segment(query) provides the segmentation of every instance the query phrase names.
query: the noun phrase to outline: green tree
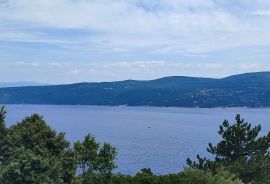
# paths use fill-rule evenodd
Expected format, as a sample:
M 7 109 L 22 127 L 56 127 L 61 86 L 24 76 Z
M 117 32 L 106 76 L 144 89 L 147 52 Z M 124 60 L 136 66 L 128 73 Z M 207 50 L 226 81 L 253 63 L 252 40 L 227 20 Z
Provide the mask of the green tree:
M 61 162 L 58 158 L 43 154 L 42 156 L 34 153 L 30 149 L 26 149 L 22 148 L 15 148 L 11 161 L 6 162 L 4 166 L 1 170 L 2 175 L 2 179 L 1 183 L 10 184 L 18 184 L 16 183 L 26 184 L 31 183 L 36 184 L 41 183 L 43 184 L 64 183 L 63 174 L 63 169 L 61 166 Z
M 246 122 L 238 114 L 235 119 L 236 119 L 236 124 L 230 125 L 226 119 L 223 123 L 218 132 L 222 137 L 223 140 L 214 147 L 210 142 L 207 151 L 215 156 L 215 160 L 220 161 L 226 163 L 231 163 L 240 159 L 249 160 L 256 158 L 259 158 L 268 154 L 268 150 L 270 145 L 270 131 L 267 136 L 258 137 L 259 133 L 261 130 L 261 126 L 259 125 L 252 128 L 250 123 Z
M 154 175 L 151 170 L 150 168 L 145 168 L 140 170 L 142 171 L 138 173 L 137 173 L 135 177 L 134 178 L 135 183 L 138 184 L 159 184 L 160 182 L 160 177 Z
M 63 132 L 58 134 L 47 125 L 41 116 L 35 114 L 27 118 L 7 129 L 6 133 L 1 142 L 3 143 L 0 149 L 0 158 L 2 158 L 1 168 L 2 182 L 3 183 L 13 184 L 18 183 L 71 183 L 74 177 L 76 171 L 75 158 L 72 153 L 72 151 L 69 147 L 69 143 L 65 140 Z
M 190 168 L 178 174 L 160 175 L 154 175 L 151 171 L 150 169 L 143 169 L 138 173 L 134 176 L 127 176 L 119 174 L 113 176 L 112 184 L 243 184 L 236 176 L 227 171 L 223 169 L 219 169 L 218 173 L 214 174 L 208 171 L 206 171 L 195 169 L 190 169 Z
M 70 146 L 69 142 L 65 138 L 64 133 L 58 133 L 48 126 L 41 116 L 35 114 L 22 120 L 22 121 L 8 128 L 5 125 L 5 116 L 6 112 L 3 106 L 0 110 L 0 145 L 0 183 L 7 184 L 13 184 L 17 183 L 26 184 L 42 183 L 47 184 L 51 183 L 58 184 L 65 183 L 69 184 L 77 182 L 78 183 L 92 183 L 105 184 L 111 182 L 112 170 L 117 167 L 114 162 L 116 155 L 116 149 L 109 144 L 105 143 L 102 145 L 98 144 L 93 136 L 87 135 L 82 143 L 79 141 L 74 144 L 74 148 Z M 76 172 L 79 171 L 79 177 L 76 177 Z
M 112 177 L 112 170 L 116 168 L 114 161 L 116 157 L 117 153 L 116 154 L 116 149 L 109 144 L 105 143 L 101 146 L 100 145 L 100 144 L 96 142 L 95 138 L 88 134 L 82 142 L 79 141 L 74 144 L 74 149 L 76 157 L 77 164 L 80 170 L 80 176 L 79 176 L 81 183 L 87 184 L 94 183 L 103 183 L 105 184 L 110 182 Z
M 189 159 L 187 159 L 187 164 L 192 167 L 206 170 L 210 170 L 216 173 L 216 169 L 222 166 L 224 166 L 231 171 L 235 173 L 245 182 L 250 182 L 255 180 L 258 178 L 262 178 L 266 176 L 263 172 L 257 172 L 260 171 L 267 170 L 267 172 L 270 172 L 268 164 L 258 165 L 257 163 L 263 162 L 267 162 L 269 159 L 269 154 L 268 150 L 270 146 L 270 131 L 266 136 L 258 137 L 261 130 L 261 126 L 259 125 L 252 128 L 250 123 L 246 122 L 238 114 L 235 119 L 237 122 L 231 125 L 226 119 L 220 127 L 218 133 L 221 135 L 222 139 L 218 144 L 214 146 L 210 142 L 207 151 L 215 156 L 213 161 L 209 159 L 203 158 L 198 155 L 198 162 L 193 162 Z M 244 170 L 240 168 L 247 168 Z
M 218 174 L 213 174 L 210 172 L 194 169 L 189 169 L 181 173 L 181 175 L 184 181 L 183 184 L 242 184 L 241 180 L 237 179 L 237 177 L 229 172 L 221 169 L 216 173 Z
M 6 111 L 4 107 L 1 107 L 0 110 L 0 138 L 1 140 L 4 136 L 6 132 L 6 127 L 5 123 Z
M 2 164 L 3 160 L 2 154 L 1 153 L 1 149 L 3 146 L 3 140 L 6 135 L 6 131 L 7 131 L 5 123 L 6 111 L 4 107 L 1 107 L 0 110 L 0 164 Z

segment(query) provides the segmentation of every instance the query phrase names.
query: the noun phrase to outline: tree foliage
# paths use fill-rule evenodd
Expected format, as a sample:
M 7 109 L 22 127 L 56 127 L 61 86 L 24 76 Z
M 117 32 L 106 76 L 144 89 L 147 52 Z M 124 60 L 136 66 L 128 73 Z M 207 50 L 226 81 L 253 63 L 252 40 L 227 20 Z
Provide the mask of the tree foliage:
M 33 116 L 27 117 L 23 120 L 15 125 L 12 126 L 6 130 L 6 134 L 2 141 L 2 145 L 0 149 L 0 156 L 2 159 L 1 169 L 2 171 L 3 183 L 52 183 L 49 181 L 57 181 L 57 183 L 67 183 L 71 181 L 75 172 L 75 160 L 71 157 L 69 158 L 71 150 L 69 147 L 69 143 L 65 140 L 63 132 L 58 134 L 47 125 L 41 116 L 34 114 Z M 66 163 L 71 161 L 71 165 Z
M 40 184 L 38 183 L 49 184 L 73 183 L 77 181 L 76 176 L 77 168 L 81 167 L 88 168 L 82 173 L 85 175 L 92 175 L 96 178 L 102 178 L 102 181 L 109 181 L 112 171 L 115 167 L 114 161 L 116 154 L 116 149 L 109 144 L 104 144 L 101 148 L 92 136 L 87 135 L 82 143 L 81 142 L 77 142 L 74 147 L 71 147 L 69 142 L 65 139 L 65 133 L 58 133 L 48 126 L 42 117 L 36 114 L 33 115 L 24 119 L 20 122 L 8 128 L 5 127 L 5 116 L 6 112 L 4 108 L 1 108 L 0 113 L 0 133 L 1 138 L 0 157 L 0 183 L 7 184 Z M 88 181 L 83 183 L 89 183 Z
M 112 182 L 114 184 L 243 184 L 240 180 L 236 178 L 236 176 L 227 171 L 223 170 L 221 170 L 216 174 L 214 174 L 208 171 L 206 171 L 195 169 L 188 169 L 182 172 L 177 174 L 161 175 L 154 175 L 150 169 L 142 169 L 141 172 L 137 173 L 136 175 L 132 177 L 119 174 L 118 175 L 114 175 Z
M 109 144 L 105 143 L 101 146 L 100 145 L 100 144 L 96 142 L 95 138 L 88 134 L 82 142 L 79 141 L 75 143 L 74 148 L 75 153 L 76 157 L 77 166 L 79 167 L 81 173 L 79 177 L 79 179 L 83 184 L 98 183 L 103 183 L 105 184 L 110 182 L 111 180 L 112 174 L 112 170 L 116 168 L 116 163 L 115 165 L 114 161 L 116 157 L 116 149 Z
M 198 155 L 198 162 L 193 162 L 189 159 L 187 159 L 187 164 L 193 168 L 196 168 L 216 172 L 217 168 L 224 166 L 229 170 L 238 175 L 244 182 L 248 182 L 255 181 L 259 178 L 264 178 L 270 170 L 269 154 L 270 140 L 270 131 L 266 136 L 258 137 L 261 130 L 261 126 L 259 125 L 252 128 L 251 124 L 247 122 L 239 115 L 237 115 L 235 119 L 237 121 L 231 125 L 226 119 L 223 123 L 219 128 L 218 132 L 222 139 L 215 147 L 212 143 L 209 143 L 209 147 L 206 150 L 214 156 L 214 160 L 203 158 Z M 258 164 L 260 163 L 267 163 L 265 164 Z
M 2 139 L 5 134 L 6 130 L 5 120 L 6 112 L 5 108 L 3 107 L 1 107 L 0 110 L 0 138 Z
M 3 141 L 6 134 L 7 128 L 6 130 L 5 120 L 6 112 L 3 106 L 2 108 L 1 106 L 0 111 L 0 164 L 2 164 L 3 160 L 2 154 L 1 153 L 1 149 L 3 146 Z
M 240 159 L 249 160 L 259 158 L 268 154 L 268 149 L 270 145 L 270 131 L 267 136 L 258 137 L 259 133 L 261 130 L 261 126 L 259 125 L 252 128 L 250 123 L 244 121 L 244 119 L 241 119 L 240 115 L 237 115 L 235 119 L 236 119 L 236 124 L 230 125 L 226 119 L 223 123 L 218 132 L 222 137 L 223 140 L 215 146 L 209 142 L 209 147 L 207 151 L 215 156 L 215 160 L 220 161 L 224 163 L 231 163 Z

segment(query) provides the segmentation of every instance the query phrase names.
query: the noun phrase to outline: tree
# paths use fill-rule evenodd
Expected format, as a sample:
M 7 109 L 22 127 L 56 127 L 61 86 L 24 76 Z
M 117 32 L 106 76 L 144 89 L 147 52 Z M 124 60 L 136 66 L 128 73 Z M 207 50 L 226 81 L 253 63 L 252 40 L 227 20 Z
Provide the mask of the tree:
M 256 163 L 263 161 L 268 161 L 269 155 L 268 150 L 270 146 L 270 131 L 266 136 L 258 137 L 261 130 L 261 126 L 259 125 L 252 128 L 250 123 L 246 122 L 238 114 L 235 119 L 237 123 L 230 125 L 226 119 L 220 127 L 218 133 L 221 135 L 222 139 L 217 145 L 213 146 L 213 144 L 209 142 L 209 146 L 207 149 L 208 152 L 215 156 L 214 161 L 204 158 L 197 156 L 199 162 L 193 162 L 189 159 L 187 159 L 187 164 L 192 167 L 206 170 L 210 170 L 214 172 L 221 166 L 224 166 L 235 173 L 237 173 L 241 179 L 245 182 L 251 181 L 257 178 L 253 177 L 264 177 L 263 172 L 257 172 L 261 170 L 269 169 L 269 167 L 264 167 L 263 169 L 261 168 L 268 165 L 257 165 Z M 247 170 L 240 169 L 245 167 Z
M 226 163 L 230 163 L 240 159 L 248 160 L 256 158 L 259 158 L 268 154 L 268 149 L 270 145 L 270 131 L 267 136 L 259 137 L 257 136 L 261 130 L 261 126 L 259 125 L 252 128 L 250 124 L 241 119 L 240 115 L 237 115 L 235 119 L 236 119 L 236 123 L 231 126 L 227 120 L 224 121 L 218 132 L 222 137 L 224 139 L 215 146 L 213 146 L 210 142 L 207 151 L 215 156 L 215 160 L 220 161 Z
M 8 184 L 17 183 L 53 183 L 49 181 L 57 181 L 54 183 L 71 183 L 75 175 L 76 170 L 75 159 L 74 155 L 72 155 L 72 151 L 69 147 L 69 143 L 65 139 L 63 133 L 57 133 L 48 126 L 41 116 L 35 114 L 27 118 L 7 129 L 6 134 L 1 142 L 3 143 L 0 149 L 0 158 L 2 158 L 1 168 L 2 178 L 2 183 L 10 183 Z
M 112 184 L 244 184 L 234 175 L 229 172 L 222 169 L 219 170 L 217 174 L 214 174 L 208 171 L 206 171 L 195 169 L 191 169 L 189 168 L 182 172 L 177 174 L 161 175 L 154 175 L 150 169 L 143 169 L 138 173 L 134 176 L 129 176 L 118 174 L 113 176 Z
M 145 168 L 141 169 L 141 172 L 137 173 L 134 177 L 133 179 L 136 184 L 159 184 L 160 182 L 160 177 L 155 176 L 152 172 L 150 168 Z
M 77 165 L 80 169 L 81 175 L 80 173 L 81 182 L 86 184 L 91 183 L 103 183 L 105 184 L 110 182 L 112 175 L 112 170 L 116 168 L 114 161 L 116 157 L 117 153 L 116 154 L 116 149 L 109 144 L 105 143 L 101 146 L 100 145 L 100 144 L 96 142 L 95 138 L 88 134 L 82 142 L 79 141 L 74 144 L 74 149 L 76 157 Z
M 1 149 L 3 146 L 3 140 L 6 134 L 6 130 L 7 131 L 5 123 L 6 111 L 4 107 L 1 107 L 0 110 L 0 152 L 2 151 Z M 1 152 L 0 155 L 0 164 L 2 164 L 3 158 Z
M 217 174 L 213 174 L 210 172 L 194 169 L 189 169 L 181 173 L 182 178 L 184 178 L 184 182 L 182 183 L 189 184 L 242 184 L 241 180 L 237 179 L 237 177 L 229 172 L 224 170 L 220 169 Z
M 5 123 L 6 111 L 4 107 L 1 107 L 0 110 L 0 138 L 1 140 L 4 136 L 6 132 L 6 127 Z
M 32 150 L 23 148 L 14 148 L 13 158 L 6 162 L 3 166 L 1 170 L 2 176 L 1 183 L 6 184 L 15 184 L 19 183 L 23 184 L 34 183 L 50 184 L 55 183 L 59 184 L 61 183 L 65 183 L 63 177 L 63 167 L 61 167 L 61 162 L 58 158 L 54 157 L 50 157 L 49 155 L 39 155 L 35 154 Z
M 59 184 L 63 183 L 70 184 L 75 182 L 80 183 L 100 183 L 105 184 L 111 181 L 112 171 L 116 166 L 114 162 L 116 155 L 116 149 L 109 144 L 105 143 L 102 146 L 96 142 L 95 138 L 89 135 L 85 137 L 84 141 L 79 141 L 74 144 L 74 147 L 70 147 L 69 143 L 65 138 L 65 133 L 58 133 L 48 126 L 41 116 L 34 114 L 24 119 L 20 122 L 8 128 L 5 125 L 5 116 L 6 112 L 3 106 L 0 110 L 0 145 L 0 183 L 7 184 L 14 184 L 20 183 L 24 184 L 37 183 L 45 183 L 43 184 L 55 183 Z M 76 172 L 78 168 L 81 170 L 80 177 L 76 177 Z

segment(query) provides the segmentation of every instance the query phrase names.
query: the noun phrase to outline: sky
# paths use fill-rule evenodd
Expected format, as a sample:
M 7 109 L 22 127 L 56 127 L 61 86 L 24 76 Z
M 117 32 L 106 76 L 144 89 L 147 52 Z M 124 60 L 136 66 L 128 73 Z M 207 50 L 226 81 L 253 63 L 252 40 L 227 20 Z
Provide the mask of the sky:
M 190 76 L 220 78 L 234 74 L 259 71 L 270 71 L 270 0 L 0 0 L 0 81 L 10 82 L 21 81 L 31 81 L 55 84 L 81 82 L 114 81 L 130 79 L 141 80 L 153 79 L 168 76 Z

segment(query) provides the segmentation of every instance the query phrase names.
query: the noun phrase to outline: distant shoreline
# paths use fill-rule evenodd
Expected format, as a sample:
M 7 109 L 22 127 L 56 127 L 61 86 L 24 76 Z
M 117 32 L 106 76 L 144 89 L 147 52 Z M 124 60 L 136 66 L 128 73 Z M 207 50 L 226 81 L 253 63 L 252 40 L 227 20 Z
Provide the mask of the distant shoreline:
M 129 80 L 114 82 L 88 83 L 80 83 L 65 85 L 38 86 L 26 87 L 22 87 L 0 88 L 0 104 L 26 104 L 59 105 L 85 105 L 108 106 L 141 106 L 174 107 L 203 108 L 232 108 L 236 107 L 249 108 L 265 108 L 270 107 L 270 72 L 258 72 L 256 73 L 249 73 L 231 76 L 221 79 L 199 78 L 178 76 L 166 77 L 154 80 L 144 81 L 139 81 Z
M 269 107 L 232 107 L 193 107 L 175 106 L 137 106 L 119 105 L 90 105 L 72 104 L 0 104 L 0 106 L 64 106 L 81 107 L 91 107 L 104 108 L 102 107 L 109 108 L 168 108 L 193 109 L 270 109 L 270 105 Z

